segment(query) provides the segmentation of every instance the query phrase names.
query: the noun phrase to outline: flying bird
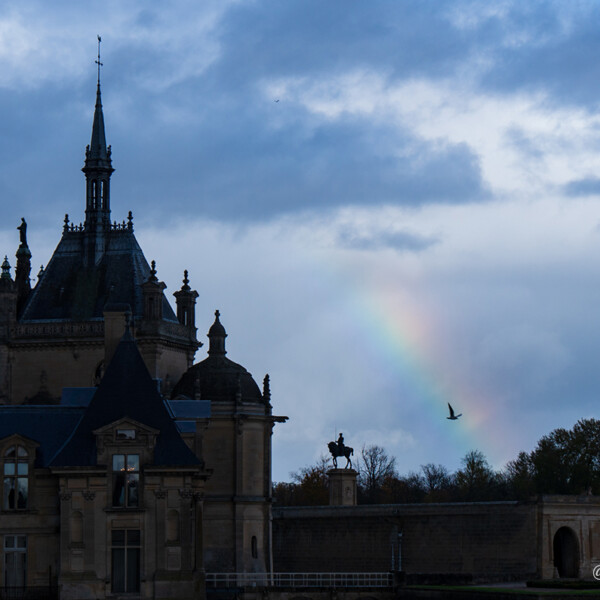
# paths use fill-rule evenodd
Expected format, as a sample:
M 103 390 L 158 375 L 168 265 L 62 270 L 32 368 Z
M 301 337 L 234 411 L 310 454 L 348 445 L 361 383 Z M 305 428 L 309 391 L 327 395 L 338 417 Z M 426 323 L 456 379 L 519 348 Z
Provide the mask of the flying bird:
M 279 102 L 279 99 L 275 99 L 274 102 L 277 103 Z
M 447 419 L 452 420 L 456 420 L 463 415 L 462 414 L 462 413 L 455 415 L 454 409 L 452 407 L 448 402 L 448 405 L 450 414 L 451 415 L 447 417 Z

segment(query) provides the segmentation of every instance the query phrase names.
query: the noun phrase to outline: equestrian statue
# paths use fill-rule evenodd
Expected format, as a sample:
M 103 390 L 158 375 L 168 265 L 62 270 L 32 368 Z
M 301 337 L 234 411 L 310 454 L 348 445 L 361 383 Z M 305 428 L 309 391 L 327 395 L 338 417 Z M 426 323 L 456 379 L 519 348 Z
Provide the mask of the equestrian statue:
M 334 468 L 338 469 L 337 460 L 338 457 L 344 457 L 348 460 L 344 468 L 352 468 L 352 462 L 350 456 L 353 455 L 353 448 L 344 445 L 344 440 L 343 435 L 344 434 L 340 433 L 337 442 L 332 441 L 328 443 L 328 447 L 333 459 L 333 464 Z

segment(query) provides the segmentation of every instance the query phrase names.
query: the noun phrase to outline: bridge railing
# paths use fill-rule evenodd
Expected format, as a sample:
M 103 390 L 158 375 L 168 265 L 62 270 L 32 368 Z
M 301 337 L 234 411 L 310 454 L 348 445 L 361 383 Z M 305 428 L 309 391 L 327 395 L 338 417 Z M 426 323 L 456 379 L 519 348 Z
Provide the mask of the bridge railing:
M 365 573 L 236 573 L 206 573 L 206 585 L 207 589 L 242 587 L 322 588 L 389 588 L 393 586 L 393 575 L 388 572 L 369 572 Z

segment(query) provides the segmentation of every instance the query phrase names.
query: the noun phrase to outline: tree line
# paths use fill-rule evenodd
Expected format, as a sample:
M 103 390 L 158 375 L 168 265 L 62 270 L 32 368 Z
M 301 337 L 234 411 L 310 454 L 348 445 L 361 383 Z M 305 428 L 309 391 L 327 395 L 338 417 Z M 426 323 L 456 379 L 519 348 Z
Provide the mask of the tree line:
M 453 473 L 441 464 L 428 463 L 420 466 L 418 471 L 402 475 L 397 472 L 395 457 L 389 455 L 383 447 L 376 445 L 366 445 L 360 450 L 356 467 L 358 474 L 358 501 L 362 504 L 444 502 L 510 500 L 525 500 L 537 494 L 600 494 L 600 419 L 581 419 L 570 429 L 558 428 L 539 440 L 533 451 L 520 453 L 502 469 L 494 471 L 482 451 L 470 450 L 462 459 L 460 468 Z M 331 467 L 329 458 L 321 456 L 316 464 L 302 468 L 290 474 L 292 482 L 278 482 L 273 485 L 274 500 L 278 506 L 304 506 L 329 504 L 328 473 Z

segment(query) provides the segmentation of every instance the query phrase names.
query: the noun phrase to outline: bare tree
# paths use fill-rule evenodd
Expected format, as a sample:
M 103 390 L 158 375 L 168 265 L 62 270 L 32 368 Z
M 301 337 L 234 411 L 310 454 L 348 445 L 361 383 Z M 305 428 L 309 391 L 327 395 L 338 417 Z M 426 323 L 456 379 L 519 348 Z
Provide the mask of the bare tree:
M 396 477 L 395 461 L 395 457 L 390 457 L 383 447 L 377 445 L 363 446 L 358 461 L 359 483 L 368 502 L 376 502 L 380 494 L 380 492 L 386 480 Z
M 425 492 L 433 499 L 438 497 L 440 492 L 447 490 L 450 487 L 452 478 L 446 467 L 440 464 L 427 463 L 429 464 L 421 465 L 422 476 L 424 484 Z

